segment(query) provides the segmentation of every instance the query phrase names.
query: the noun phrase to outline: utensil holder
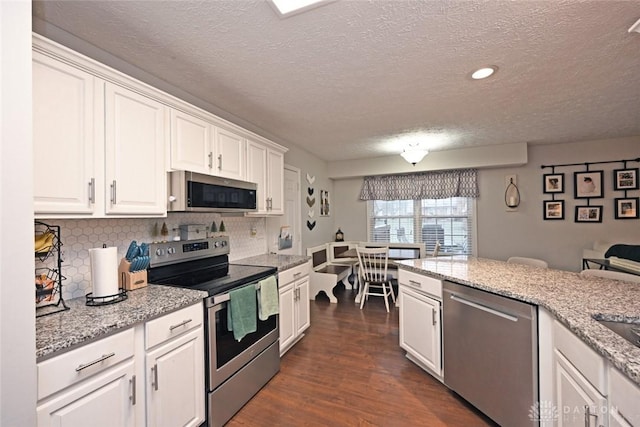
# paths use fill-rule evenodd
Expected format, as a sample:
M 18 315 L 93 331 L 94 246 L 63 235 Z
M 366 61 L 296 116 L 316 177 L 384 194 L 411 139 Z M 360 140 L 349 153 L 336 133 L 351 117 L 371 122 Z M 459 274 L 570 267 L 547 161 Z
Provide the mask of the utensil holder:
M 120 288 L 123 288 L 127 290 L 135 290 L 144 287 L 148 285 L 147 278 L 147 269 L 134 272 L 129 271 L 131 263 L 124 258 L 122 258 L 120 262 L 118 270 L 119 284 Z

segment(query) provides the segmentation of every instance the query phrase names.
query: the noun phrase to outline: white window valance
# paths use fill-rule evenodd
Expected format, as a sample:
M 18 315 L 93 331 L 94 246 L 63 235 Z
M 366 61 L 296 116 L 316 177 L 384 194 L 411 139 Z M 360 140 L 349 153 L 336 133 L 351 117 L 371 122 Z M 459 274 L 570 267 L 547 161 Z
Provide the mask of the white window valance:
M 377 176 L 365 176 L 359 200 L 409 200 L 432 199 L 441 199 L 453 197 L 462 197 L 479 198 L 479 193 L 477 179 L 477 169 L 463 169 L 459 170 L 453 170 L 426 172 L 419 173 Z

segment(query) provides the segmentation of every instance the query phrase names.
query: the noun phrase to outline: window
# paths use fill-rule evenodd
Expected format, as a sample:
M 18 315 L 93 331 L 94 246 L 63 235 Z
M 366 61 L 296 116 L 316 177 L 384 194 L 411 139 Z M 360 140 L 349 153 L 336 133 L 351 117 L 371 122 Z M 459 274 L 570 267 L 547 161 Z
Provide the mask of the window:
M 368 200 L 368 240 L 374 242 L 405 243 L 425 243 L 427 253 L 432 253 L 437 243 L 441 243 L 440 253 L 474 255 L 475 231 L 475 202 L 473 198 L 461 197 L 443 199 L 399 200 L 386 201 L 380 200 Z

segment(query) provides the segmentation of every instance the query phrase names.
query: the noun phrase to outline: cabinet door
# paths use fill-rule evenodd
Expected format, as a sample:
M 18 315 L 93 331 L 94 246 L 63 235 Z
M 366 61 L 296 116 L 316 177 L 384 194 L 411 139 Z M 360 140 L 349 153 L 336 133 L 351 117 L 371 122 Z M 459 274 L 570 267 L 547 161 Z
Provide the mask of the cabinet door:
M 106 180 L 105 185 L 106 197 L 105 206 L 107 214 L 166 214 L 165 194 L 166 190 L 166 177 L 164 159 L 166 136 L 165 108 L 163 104 L 111 83 L 107 83 L 105 99 L 106 104 L 105 119 L 106 149 L 105 170 Z
M 296 307 L 296 336 L 300 336 L 310 325 L 310 310 L 309 287 L 309 278 L 308 276 L 295 283 L 297 296 Z
M 278 151 L 268 150 L 267 164 L 268 178 L 268 213 L 273 214 L 284 214 L 284 155 Z
M 280 288 L 279 295 L 279 337 L 280 353 L 282 356 L 289 346 L 296 338 L 295 311 L 295 287 L 293 282 Z
M 253 182 L 257 184 L 257 213 L 261 213 L 263 214 L 267 212 L 267 200 L 268 196 L 267 189 L 267 149 L 265 146 L 249 141 L 247 143 L 247 172 L 246 176 L 248 181 Z
M 212 174 L 234 179 L 245 180 L 245 139 L 242 137 L 228 130 L 221 128 L 216 128 L 215 147 L 215 159 Z
M 399 323 L 400 346 L 437 375 L 441 375 L 442 371 L 441 356 L 441 335 L 440 312 L 440 302 L 400 286 L 399 293 L 400 316 Z
M 170 161 L 172 170 L 186 170 L 210 175 L 213 164 L 213 154 L 211 144 L 213 127 L 205 121 L 196 117 L 172 108 L 171 113 L 171 157 Z
M 198 328 L 161 346 L 147 354 L 146 363 L 147 371 L 147 426 L 198 426 L 204 421 L 205 413 L 205 402 L 203 328 Z
M 61 426 L 70 427 L 85 427 L 89 425 L 97 427 L 105 427 L 120 426 L 127 427 L 136 425 L 133 405 L 138 404 L 133 397 L 135 389 L 134 361 L 130 360 L 77 384 L 52 398 L 37 406 L 37 427 L 57 427 Z
M 85 72 L 37 52 L 33 52 L 33 147 L 34 169 L 34 209 L 36 214 L 58 213 L 90 214 L 94 211 L 96 175 L 94 164 L 94 146 L 102 142 L 94 138 L 94 117 L 96 105 L 94 92 L 96 81 L 95 77 Z
M 558 427 L 571 427 L 598 426 L 606 424 L 607 401 L 558 350 L 554 350 L 555 368 L 555 391 L 556 405 L 558 412 Z

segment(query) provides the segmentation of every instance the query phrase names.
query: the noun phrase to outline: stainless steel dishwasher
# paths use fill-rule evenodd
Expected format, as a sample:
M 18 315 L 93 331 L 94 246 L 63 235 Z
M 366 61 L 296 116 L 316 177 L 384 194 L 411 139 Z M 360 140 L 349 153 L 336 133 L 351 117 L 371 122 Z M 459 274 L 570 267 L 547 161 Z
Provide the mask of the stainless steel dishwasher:
M 476 289 L 445 281 L 443 288 L 443 331 L 444 383 L 450 388 L 497 423 L 506 427 L 537 426 L 534 408 L 538 400 L 537 315 L 537 307 Z

